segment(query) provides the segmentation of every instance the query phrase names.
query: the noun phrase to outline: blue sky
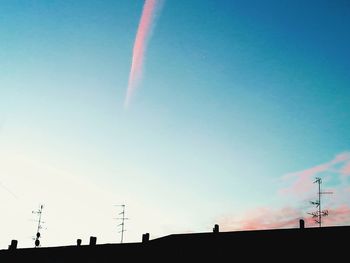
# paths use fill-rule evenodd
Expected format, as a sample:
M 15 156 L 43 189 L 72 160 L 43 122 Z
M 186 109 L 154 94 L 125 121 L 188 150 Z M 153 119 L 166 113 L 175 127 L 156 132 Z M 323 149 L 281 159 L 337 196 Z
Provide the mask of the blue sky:
M 125 203 L 129 217 L 126 241 L 140 241 L 143 233 L 150 232 L 151 238 L 186 231 L 210 231 L 213 224 L 224 218 L 238 218 L 264 206 L 275 211 L 284 207 L 300 207 L 301 200 L 295 197 L 278 195 L 278 191 L 285 186 L 282 177 L 337 160 L 337 156 L 350 152 L 350 57 L 349 46 L 350 4 L 346 1 L 213 1 L 199 0 L 183 1 L 167 0 L 155 20 L 145 55 L 142 79 L 128 108 L 123 107 L 130 69 L 134 41 L 144 2 L 140 0 L 96 1 L 14 1 L 0 0 L 0 31 L 0 163 L 0 194 L 6 214 L 4 221 L 11 223 L 11 227 L 1 226 L 1 247 L 5 248 L 12 238 L 19 238 L 19 246 L 31 246 L 36 227 L 31 211 L 43 202 L 47 228 L 43 234 L 43 245 L 62 245 L 74 243 L 75 239 L 95 234 L 100 242 L 119 242 L 120 235 L 113 219 L 119 211 L 113 204 Z M 348 206 L 349 174 L 345 168 L 349 161 L 347 157 L 332 167 L 333 171 L 320 169 L 312 175 L 323 176 L 328 184 L 343 192 L 332 199 L 335 206 Z M 64 228 L 69 234 L 61 233 Z

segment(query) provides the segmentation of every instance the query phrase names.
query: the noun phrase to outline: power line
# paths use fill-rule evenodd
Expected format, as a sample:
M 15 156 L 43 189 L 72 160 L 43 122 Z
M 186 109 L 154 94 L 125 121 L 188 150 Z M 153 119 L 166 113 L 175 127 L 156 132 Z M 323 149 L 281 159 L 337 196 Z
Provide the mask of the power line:
M 18 199 L 17 195 L 13 192 L 1 182 L 0 181 L 0 186 L 13 196 L 14 198 Z

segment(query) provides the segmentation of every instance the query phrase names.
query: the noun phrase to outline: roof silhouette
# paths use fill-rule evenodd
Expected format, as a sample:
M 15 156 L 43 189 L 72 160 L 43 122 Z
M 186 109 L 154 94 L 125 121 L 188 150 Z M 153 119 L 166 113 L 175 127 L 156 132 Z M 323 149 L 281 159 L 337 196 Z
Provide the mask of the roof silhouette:
M 74 262 L 114 262 L 123 261 L 170 262 L 198 262 L 202 261 L 227 262 L 241 261 L 243 256 L 244 262 L 252 260 L 301 261 L 308 259 L 324 261 L 328 259 L 333 261 L 348 258 L 348 243 L 350 235 L 350 226 L 315 227 L 305 228 L 301 221 L 300 228 L 223 232 L 219 232 L 217 226 L 210 232 L 183 234 L 174 234 L 150 240 L 148 232 L 142 236 L 142 242 L 136 243 L 108 244 L 96 244 L 96 237 L 90 237 L 90 245 L 81 245 L 81 240 L 77 240 L 77 245 L 54 247 L 26 248 L 16 249 L 17 243 L 13 240 L 8 249 L 0 250 L 0 262 L 31 262 L 50 263 L 63 262 L 67 263 Z

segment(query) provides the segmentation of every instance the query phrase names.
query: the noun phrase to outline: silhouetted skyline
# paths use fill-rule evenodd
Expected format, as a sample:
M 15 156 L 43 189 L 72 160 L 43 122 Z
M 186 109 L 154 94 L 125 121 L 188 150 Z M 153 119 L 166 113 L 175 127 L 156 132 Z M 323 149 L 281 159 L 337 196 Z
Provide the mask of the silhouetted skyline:
M 17 249 L 17 240 L 12 240 L 11 244 L 7 250 L 0 250 L 0 260 L 8 262 L 15 262 L 19 263 L 39 261 L 43 263 L 64 262 L 97 262 L 126 261 L 179 262 L 211 261 L 218 262 L 226 261 L 234 253 L 235 257 L 249 259 L 256 259 L 258 255 L 260 260 L 280 261 L 281 257 L 287 257 L 294 262 L 302 260 L 343 260 L 347 255 L 346 242 L 338 242 L 348 237 L 350 230 L 350 226 L 318 228 L 304 228 L 303 221 L 300 221 L 300 228 L 250 231 L 220 232 L 217 223 L 211 232 L 169 235 L 156 239 L 149 239 L 149 233 L 142 234 L 142 242 L 123 244 L 98 244 L 96 237 L 90 236 L 89 243 L 82 245 L 79 238 L 77 244 L 68 246 L 41 248 Z

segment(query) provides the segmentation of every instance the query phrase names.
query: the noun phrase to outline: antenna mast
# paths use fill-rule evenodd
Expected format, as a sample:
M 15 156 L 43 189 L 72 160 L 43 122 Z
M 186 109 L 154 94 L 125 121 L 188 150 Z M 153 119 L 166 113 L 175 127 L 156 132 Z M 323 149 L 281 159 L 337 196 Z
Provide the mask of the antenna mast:
M 125 225 L 125 220 L 127 220 L 130 218 L 126 218 L 125 215 L 125 205 L 123 204 L 121 205 L 115 205 L 117 206 L 121 206 L 123 211 L 118 214 L 122 216 L 118 218 L 114 218 L 122 221 L 121 222 L 121 223 L 117 225 L 120 226 L 121 226 L 121 231 L 118 232 L 121 233 L 121 242 L 119 243 L 123 243 L 124 232 L 127 230 L 124 229 Z
M 315 205 L 318 210 L 307 214 L 313 215 L 312 216 L 312 217 L 319 226 L 320 228 L 322 225 L 322 217 L 327 216 L 328 216 L 329 212 L 328 210 L 322 210 L 321 207 L 321 195 L 324 194 L 331 194 L 334 192 L 323 192 L 321 191 L 321 187 L 322 179 L 318 177 L 316 177 L 315 181 L 312 183 L 317 183 L 318 185 L 318 191 L 317 196 L 318 194 L 318 199 L 315 201 L 313 201 L 309 202 L 313 205 Z
M 33 211 L 31 212 L 38 215 L 38 221 L 37 221 L 38 223 L 36 235 L 35 242 L 35 247 L 39 247 L 40 245 L 40 241 L 39 239 L 41 235 L 40 233 L 40 229 L 42 229 L 42 225 L 40 225 L 44 222 L 41 221 L 42 212 L 43 208 L 43 205 L 40 205 L 39 209 L 37 211 Z

